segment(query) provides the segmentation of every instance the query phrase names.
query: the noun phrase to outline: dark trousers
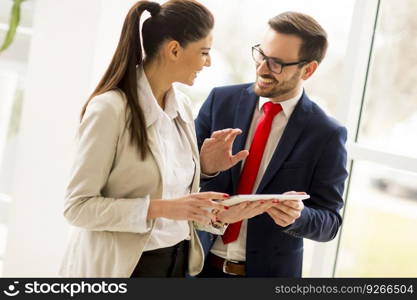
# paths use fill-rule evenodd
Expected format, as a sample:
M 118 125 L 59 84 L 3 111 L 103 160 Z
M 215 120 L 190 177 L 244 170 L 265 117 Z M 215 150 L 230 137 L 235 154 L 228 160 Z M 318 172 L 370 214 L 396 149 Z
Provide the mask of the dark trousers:
M 130 278 L 145 277 L 185 277 L 188 264 L 188 253 L 189 241 L 183 241 L 171 247 L 157 249 L 143 252 L 141 257 Z

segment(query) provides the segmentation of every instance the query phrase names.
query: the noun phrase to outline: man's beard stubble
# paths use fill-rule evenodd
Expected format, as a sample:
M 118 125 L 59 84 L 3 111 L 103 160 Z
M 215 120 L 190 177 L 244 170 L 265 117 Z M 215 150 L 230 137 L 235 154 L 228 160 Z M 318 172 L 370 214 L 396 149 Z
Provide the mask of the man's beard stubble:
M 270 98 L 274 98 L 288 93 L 296 88 L 299 81 L 299 79 L 301 71 L 299 68 L 296 73 L 288 80 L 284 82 L 281 82 L 271 90 L 269 91 L 263 91 L 260 89 L 258 89 L 256 83 L 254 90 L 255 94 L 261 97 Z M 272 77 L 272 79 L 276 80 L 276 79 L 271 76 L 266 76 L 263 78 L 270 78 Z

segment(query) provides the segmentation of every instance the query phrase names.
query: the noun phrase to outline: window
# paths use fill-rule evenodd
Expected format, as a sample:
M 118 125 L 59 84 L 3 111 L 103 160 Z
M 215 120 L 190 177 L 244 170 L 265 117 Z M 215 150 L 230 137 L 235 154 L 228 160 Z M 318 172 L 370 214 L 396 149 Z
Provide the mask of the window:
M 359 142 L 389 152 L 409 156 L 417 157 L 417 140 L 414 135 L 417 130 L 417 102 L 415 101 L 417 93 L 417 87 L 415 83 L 417 70 L 417 22 L 413 13 L 417 8 L 417 2 L 408 0 L 398 2 L 385 0 L 381 2 L 378 21 L 375 33 L 375 39 L 365 97 L 362 121 L 359 132 Z
M 346 209 L 338 262 L 336 277 L 417 277 L 417 264 L 414 259 L 417 248 L 417 241 L 415 237 L 415 225 L 417 221 L 417 174 L 410 172 L 385 167 L 381 165 L 362 161 L 357 161 L 354 165 L 349 193 L 348 205 Z
M 369 2 L 368 8 L 376 10 L 376 15 L 369 14 L 369 23 L 373 28 L 367 35 L 370 45 L 363 43 L 362 47 L 368 56 L 361 59 L 366 65 L 363 81 L 355 86 L 360 97 L 351 97 L 349 124 L 351 143 L 349 149 L 352 165 L 350 179 L 338 256 L 334 275 L 338 277 L 417 277 L 417 263 L 414 258 L 417 248 L 414 229 L 417 218 L 417 147 L 415 135 L 417 123 L 417 106 L 415 101 L 417 90 L 414 83 L 417 62 L 416 39 L 417 24 L 413 12 L 417 7 L 416 1 L 408 0 L 398 2 L 387 0 Z M 352 36 L 352 43 L 360 41 L 362 37 L 358 37 Z M 361 73 L 352 71 L 353 76 L 362 77 Z M 361 63 L 359 59 L 350 63 Z

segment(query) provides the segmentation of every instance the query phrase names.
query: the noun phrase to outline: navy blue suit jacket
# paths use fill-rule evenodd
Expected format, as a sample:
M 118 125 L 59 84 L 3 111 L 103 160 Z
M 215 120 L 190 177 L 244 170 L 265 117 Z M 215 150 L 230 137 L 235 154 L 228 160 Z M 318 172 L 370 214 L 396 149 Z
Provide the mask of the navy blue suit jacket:
M 276 194 L 291 191 L 304 191 L 312 197 L 304 202 L 305 206 L 299 219 L 287 227 L 278 226 L 267 213 L 248 219 L 246 251 L 246 277 L 301 277 L 303 252 L 303 237 L 322 242 L 331 240 L 335 237 L 342 222 L 339 212 L 343 205 L 342 196 L 347 175 L 346 166 L 347 156 L 345 146 L 347 133 L 345 128 L 332 119 L 303 93 L 290 118 L 278 145 L 257 190 L 256 194 Z M 198 142 L 200 148 L 205 138 L 209 138 L 213 131 L 229 128 L 240 128 L 244 132 L 236 138 L 233 147 L 233 155 L 244 148 L 253 114 L 259 98 L 253 91 L 253 83 L 214 88 L 203 105 L 195 122 Z M 211 179 L 203 180 L 201 184 L 202 191 L 215 191 L 236 194 L 241 168 L 241 162 L 232 168 Z M 213 243 L 215 236 L 206 232 L 199 233 L 206 254 Z

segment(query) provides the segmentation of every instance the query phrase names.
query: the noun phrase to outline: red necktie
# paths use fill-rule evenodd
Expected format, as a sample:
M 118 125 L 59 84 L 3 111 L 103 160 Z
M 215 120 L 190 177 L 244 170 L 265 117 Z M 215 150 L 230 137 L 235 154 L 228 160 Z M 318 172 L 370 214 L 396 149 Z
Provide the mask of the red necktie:
M 263 105 L 263 115 L 256 128 L 252 143 L 250 147 L 249 154 L 247 158 L 241 174 L 237 192 L 237 194 L 251 194 L 254 186 L 262 159 L 264 151 L 271 129 L 273 119 L 282 109 L 281 104 L 275 104 L 271 102 L 268 102 Z M 223 243 L 227 244 L 238 239 L 242 221 L 240 221 L 229 225 L 222 237 Z

